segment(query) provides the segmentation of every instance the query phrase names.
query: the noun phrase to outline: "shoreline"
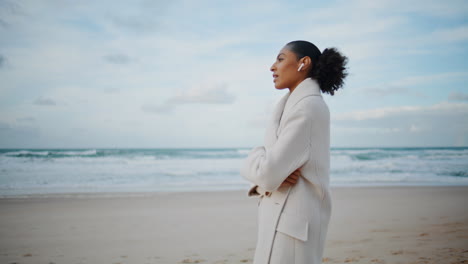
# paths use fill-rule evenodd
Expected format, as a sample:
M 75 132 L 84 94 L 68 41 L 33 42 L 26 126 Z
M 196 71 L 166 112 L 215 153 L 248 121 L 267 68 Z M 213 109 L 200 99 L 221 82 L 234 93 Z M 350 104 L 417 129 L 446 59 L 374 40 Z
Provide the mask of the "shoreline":
M 219 190 L 189 190 L 157 191 L 135 191 L 131 192 L 121 191 L 112 191 L 82 192 L 68 192 L 46 193 L 19 194 L 5 195 L 0 195 L 0 200 L 5 199 L 23 199 L 46 198 L 118 198 L 147 197 L 162 196 L 182 194 L 214 193 L 247 193 L 248 187 L 244 190 L 233 189 Z M 396 189 L 403 188 L 401 189 L 424 188 L 468 188 L 468 185 L 452 185 L 446 184 L 448 185 L 354 185 L 343 185 L 330 187 L 331 191 L 335 189 Z

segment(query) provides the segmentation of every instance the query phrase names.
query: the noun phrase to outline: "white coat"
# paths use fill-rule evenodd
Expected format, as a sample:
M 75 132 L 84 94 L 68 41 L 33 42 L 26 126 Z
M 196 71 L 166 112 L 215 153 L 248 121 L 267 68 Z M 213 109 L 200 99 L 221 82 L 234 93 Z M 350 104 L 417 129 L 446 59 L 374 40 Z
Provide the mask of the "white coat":
M 330 147 L 330 116 L 328 107 L 322 97 L 318 83 L 313 79 L 307 78 L 298 85 L 292 92 L 288 92 L 277 104 L 271 123 L 266 131 L 264 146 L 256 147 L 250 151 L 241 169 L 241 175 L 252 183 L 248 196 L 259 196 L 257 243 L 254 258 L 254 264 L 317 264 L 322 263 L 322 257 L 332 208 L 329 187 Z M 293 187 L 286 186 L 280 187 L 281 183 L 294 171 L 300 167 L 302 176 Z

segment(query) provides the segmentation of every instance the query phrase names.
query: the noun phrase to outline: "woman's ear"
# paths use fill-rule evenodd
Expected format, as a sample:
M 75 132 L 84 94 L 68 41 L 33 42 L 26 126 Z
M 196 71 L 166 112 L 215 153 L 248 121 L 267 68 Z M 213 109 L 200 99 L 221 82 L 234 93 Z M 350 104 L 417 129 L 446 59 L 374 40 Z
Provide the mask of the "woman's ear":
M 307 71 L 306 72 L 310 70 L 312 66 L 312 62 L 309 56 L 306 56 L 302 58 L 300 63 L 304 63 L 304 66 L 301 68 Z

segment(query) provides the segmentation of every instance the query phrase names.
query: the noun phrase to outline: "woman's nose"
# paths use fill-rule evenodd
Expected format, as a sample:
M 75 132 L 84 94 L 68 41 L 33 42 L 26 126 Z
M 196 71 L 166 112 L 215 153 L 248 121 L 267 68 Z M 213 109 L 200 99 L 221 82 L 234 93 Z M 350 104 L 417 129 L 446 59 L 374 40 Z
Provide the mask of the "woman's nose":
M 271 70 L 273 72 L 275 67 L 275 63 L 274 62 L 270 68 L 270 72 Z

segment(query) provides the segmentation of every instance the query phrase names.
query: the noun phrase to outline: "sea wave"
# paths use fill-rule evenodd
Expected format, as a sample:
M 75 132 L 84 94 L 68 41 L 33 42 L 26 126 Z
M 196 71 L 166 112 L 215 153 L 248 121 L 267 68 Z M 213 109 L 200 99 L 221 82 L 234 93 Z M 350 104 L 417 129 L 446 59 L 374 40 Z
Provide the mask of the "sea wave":
M 27 150 L 11 151 L 5 152 L 0 155 L 10 157 L 26 158 L 31 157 L 44 158 L 48 158 L 69 157 L 74 156 L 78 157 L 85 156 L 97 156 L 98 152 L 95 148 L 91 150 L 71 151 L 65 151 L 57 150 L 59 151 L 51 150 Z
M 134 191 L 145 190 L 158 191 L 170 189 L 174 191 L 208 189 L 218 190 L 229 189 L 246 189 L 250 184 L 240 176 L 241 165 L 249 153 L 250 148 L 200 149 L 92 149 L 0 149 L 0 195 L 20 193 L 86 191 L 101 192 L 110 191 Z M 468 185 L 468 148 L 349 148 L 333 148 L 331 152 L 330 182 L 332 186 L 347 185 L 442 185 L 446 184 L 457 185 Z

